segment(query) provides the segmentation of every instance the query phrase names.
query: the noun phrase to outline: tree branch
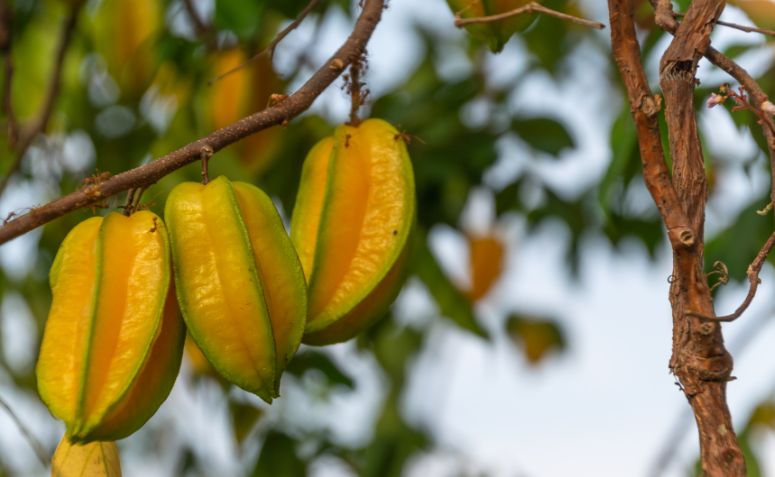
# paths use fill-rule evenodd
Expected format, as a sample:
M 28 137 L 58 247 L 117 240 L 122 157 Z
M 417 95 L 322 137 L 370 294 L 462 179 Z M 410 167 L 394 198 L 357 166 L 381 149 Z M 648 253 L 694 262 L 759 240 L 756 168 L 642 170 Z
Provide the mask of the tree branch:
M 53 62 L 53 68 L 47 91 L 37 119 L 29 126 L 21 130 L 18 135 L 18 141 L 12 141 L 15 157 L 5 176 L 0 181 L 0 196 L 3 193 L 9 182 L 11 177 L 19 168 L 27 150 L 37 136 L 46 129 L 60 91 L 62 73 L 64 65 L 64 60 L 72 38 L 83 2 L 77 2 L 73 5 L 67 18 L 64 22 L 58 45 Z M 11 55 L 10 50 L 7 55 L 6 72 L 6 78 L 9 82 L 5 87 L 7 96 L 3 100 L 8 102 L 7 115 L 10 110 L 10 72 L 8 71 Z
M 699 431 L 703 471 L 710 476 L 745 476 L 745 463 L 734 433 L 726 401 L 726 383 L 732 370 L 732 360 L 724 346 L 719 324 L 707 322 L 686 315 L 686 310 L 699 310 L 705 314 L 712 314 L 712 301 L 703 270 L 703 235 L 706 182 L 703 157 L 699 144 L 693 105 L 696 66 L 700 56 L 707 51 L 712 26 L 723 8 L 723 0 L 694 0 L 683 23 L 676 27 L 669 0 L 651 0 L 657 11 L 657 21 L 675 29 L 676 37 L 666 51 L 660 64 L 661 85 L 665 95 L 666 112 L 673 168 L 672 182 L 666 170 L 657 121 L 660 103 L 657 96 L 650 95 L 643 70 L 634 24 L 632 2 L 627 0 L 609 0 L 613 52 L 626 87 L 636 124 L 644 169 L 644 178 L 666 225 L 673 249 L 674 266 L 670 292 L 670 299 L 673 311 L 673 354 L 669 363 L 693 409 Z M 680 241 L 669 233 L 677 227 L 682 227 L 682 235 L 692 240 Z
M 731 356 L 726 349 L 719 324 L 698 318 L 690 312 L 697 312 L 705 316 L 713 314 L 713 302 L 704 272 L 703 240 L 707 183 L 703 152 L 701 148 L 694 107 L 697 63 L 709 48 L 712 30 L 725 5 L 723 0 L 694 0 L 675 31 L 674 38 L 664 53 L 660 62 L 660 83 L 665 99 L 665 116 L 673 165 L 673 184 L 698 240 L 693 248 L 673 252 L 673 279 L 669 295 L 673 313 L 673 351 L 670 362 L 670 369 L 678 379 L 694 413 L 700 439 L 701 466 L 705 475 L 713 477 L 733 477 L 746 475 L 745 461 L 734 431 L 726 399 L 726 383 L 730 378 L 733 364 Z
M 717 20 L 715 24 L 738 30 L 748 33 L 758 33 L 769 36 L 775 36 L 775 30 L 768 29 L 745 25 L 738 24 L 719 20 Z M 672 14 L 677 18 L 682 18 L 684 15 L 680 13 L 676 12 Z
M 669 239 L 673 247 L 690 246 L 694 243 L 694 232 L 690 229 L 688 219 L 681 206 L 667 170 L 658 122 L 658 116 L 661 106 L 661 98 L 657 95 L 652 95 L 641 62 L 641 56 L 631 12 L 626 0 L 609 0 L 612 51 L 626 89 L 636 127 L 643 170 L 644 180 L 666 226 Z
M 223 73 L 209 81 L 210 85 L 237 71 L 256 61 L 264 55 L 268 55 L 270 59 L 273 57 L 276 47 L 288 34 L 299 26 L 310 12 L 315 8 L 320 0 L 311 0 L 300 13 L 297 18 L 293 20 L 290 24 L 281 30 L 266 47 L 243 63 Z
M 554 10 L 543 6 L 535 2 L 531 2 L 526 5 L 503 13 L 487 16 L 471 18 L 462 18 L 456 15 L 455 24 L 458 28 L 473 24 L 490 23 L 500 21 L 520 15 L 534 13 L 540 13 L 583 26 L 598 29 L 604 29 L 605 25 L 602 23 L 585 19 Z
M 725 55 L 709 45 L 703 55 L 712 63 L 723 70 L 738 81 L 746 90 L 757 108 L 761 109 L 763 104 L 769 100 L 767 95 L 763 90 L 758 83 L 747 71 Z M 763 119 L 763 132 L 768 144 L 771 169 L 771 188 L 770 201 L 775 203 L 775 122 L 773 118 L 765 115 Z M 670 34 L 675 34 L 678 24 L 673 17 L 672 22 L 662 27 Z M 665 0 L 650 0 L 656 11 L 659 9 L 658 3 Z
M 0 245 L 18 236 L 77 209 L 83 208 L 134 187 L 152 184 L 171 172 L 200 159 L 203 150 L 208 147 L 215 152 L 249 135 L 272 126 L 284 123 L 308 109 L 313 102 L 342 72 L 350 64 L 359 58 L 382 15 L 385 0 L 367 0 L 352 32 L 345 42 L 324 65 L 311 76 L 305 84 L 284 100 L 259 112 L 255 113 L 184 146 L 150 163 L 113 176 L 100 183 L 88 186 L 30 211 L 8 222 L 0 228 Z

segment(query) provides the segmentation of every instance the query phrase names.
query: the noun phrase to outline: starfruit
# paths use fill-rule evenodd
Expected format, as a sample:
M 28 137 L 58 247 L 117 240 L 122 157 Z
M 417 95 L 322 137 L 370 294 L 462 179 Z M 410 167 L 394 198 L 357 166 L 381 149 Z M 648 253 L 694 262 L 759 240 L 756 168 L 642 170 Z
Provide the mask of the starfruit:
M 52 459 L 51 466 L 51 477 L 74 477 L 78 476 L 101 477 L 122 477 L 119 455 L 116 444 L 111 441 L 106 442 L 98 441 L 82 444 L 72 443 L 65 435 L 58 445 Z
M 125 437 L 140 428 L 155 412 L 170 392 L 180 366 L 185 329 L 176 304 L 171 280 L 169 247 L 166 230 L 160 218 L 150 211 L 140 211 L 128 217 L 117 213 L 85 220 L 72 229 L 59 248 L 50 272 L 53 300 L 45 328 L 36 370 L 39 394 L 52 414 L 65 422 L 68 436 L 72 441 L 113 440 Z
M 291 241 L 286 233 L 281 219 L 270 198 L 255 186 L 220 177 L 205 185 L 191 182 L 180 184 L 170 193 L 166 203 L 165 216 L 169 226 L 178 300 L 191 336 L 210 362 L 224 378 L 269 402 L 278 395 L 281 372 L 299 346 L 307 311 L 307 298 L 303 273 Z
M 304 163 L 299 190 L 291 222 L 291 236 L 297 250 L 308 281 L 309 313 L 303 341 L 310 344 L 328 344 L 348 340 L 370 325 L 384 313 L 397 294 L 403 281 L 415 211 L 415 196 L 413 171 L 402 135 L 391 124 L 379 119 L 369 119 L 357 126 L 343 125 L 337 128 L 333 136 L 322 140 L 312 148 Z

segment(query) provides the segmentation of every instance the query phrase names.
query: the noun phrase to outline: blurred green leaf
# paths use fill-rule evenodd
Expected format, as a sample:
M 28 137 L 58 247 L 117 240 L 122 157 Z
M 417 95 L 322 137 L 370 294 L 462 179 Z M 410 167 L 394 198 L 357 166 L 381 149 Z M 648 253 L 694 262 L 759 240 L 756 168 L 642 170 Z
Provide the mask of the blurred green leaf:
M 557 320 L 521 315 L 510 315 L 505 324 L 507 334 L 511 339 L 522 351 L 528 363 L 534 366 L 551 353 L 561 352 L 565 350 L 567 345 L 565 334 Z
M 307 475 L 308 464 L 298 456 L 295 449 L 296 445 L 296 441 L 286 434 L 278 431 L 270 431 L 266 436 L 257 462 L 251 474 L 252 477 L 283 477 L 302 476 Z
M 300 377 L 309 372 L 318 372 L 325 377 L 329 386 L 334 386 L 338 385 L 346 387 L 350 389 L 354 389 L 355 383 L 351 377 L 341 370 L 337 364 L 326 354 L 320 351 L 306 349 L 296 354 L 287 366 L 286 371 L 291 374 Z
M 215 2 L 215 26 L 220 30 L 228 30 L 232 31 L 240 38 L 245 39 L 249 39 L 255 35 L 261 23 L 265 7 L 265 2 L 236 0 L 219 0 Z
M 612 204 L 612 194 L 614 186 L 619 185 L 624 189 L 636 173 L 640 171 L 639 151 L 634 122 L 628 107 L 624 107 L 612 125 L 610 136 L 611 160 L 605 174 L 599 184 L 598 193 L 600 204 L 603 210 L 607 212 Z
M 424 234 L 417 232 L 416 259 L 413 264 L 413 272 L 424 282 L 439 308 L 441 315 L 451 320 L 460 327 L 480 337 L 487 338 L 487 333 L 477 322 L 470 304 L 464 294 L 453 285 L 444 273 L 437 260 L 433 255 L 427 244 L 427 240 Z
M 249 403 L 239 402 L 231 400 L 229 403 L 229 412 L 231 419 L 234 436 L 237 444 L 242 444 L 264 414 L 263 410 Z
M 565 150 L 575 147 L 575 143 L 572 137 L 564 125 L 558 121 L 547 117 L 534 117 L 532 118 L 516 118 L 512 120 L 511 130 L 519 135 L 519 137 L 533 148 L 551 155 L 556 156 Z

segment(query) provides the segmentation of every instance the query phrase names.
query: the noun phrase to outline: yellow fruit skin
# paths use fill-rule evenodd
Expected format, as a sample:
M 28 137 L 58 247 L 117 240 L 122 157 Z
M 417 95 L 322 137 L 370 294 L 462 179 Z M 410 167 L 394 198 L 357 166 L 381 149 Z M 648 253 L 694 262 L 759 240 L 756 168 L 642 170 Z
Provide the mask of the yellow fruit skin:
M 192 338 L 216 370 L 229 381 L 257 395 L 268 402 L 278 395 L 280 376 L 287 362 L 298 347 L 306 318 L 307 302 L 303 271 L 277 211 L 269 198 L 257 188 L 249 184 L 231 182 L 223 176 L 206 184 L 184 183 L 177 186 L 168 197 L 165 212 L 170 231 L 178 301 Z
M 168 239 L 164 225 L 159 217 L 147 210 L 128 217 L 113 212 L 104 218 L 94 217 L 79 224 L 69 233 L 58 252 L 50 272 L 53 299 L 44 334 L 36 370 L 40 395 L 52 414 L 66 422 L 68 437 L 75 442 L 118 439 L 134 432 L 151 416 L 166 397 L 177 374 L 182 352 L 182 321 L 177 313 L 175 301 L 168 299 L 170 285 L 170 263 Z
M 98 440 L 113 440 L 126 437 L 135 432 L 151 418 L 170 393 L 178 374 L 182 358 L 186 329 L 178 307 L 173 286 L 171 286 L 166 301 L 161 329 L 148 358 L 135 382 L 127 394 L 106 416 L 102 424 L 92 432 L 91 437 Z
M 412 166 L 401 134 L 386 121 L 370 118 L 356 127 L 344 125 L 336 129 L 333 138 L 324 140 L 314 147 L 305 161 L 298 195 L 292 218 L 291 235 L 299 253 L 308 279 L 310 311 L 303 341 L 310 344 L 328 344 L 348 340 L 367 327 L 383 314 L 398 292 L 403 281 L 403 271 L 415 213 L 415 198 Z
M 93 21 L 93 36 L 96 48 L 103 58 L 110 74 L 117 82 L 124 93 L 134 98 L 139 98 L 151 83 L 158 67 L 157 48 L 154 48 L 155 38 L 163 24 L 163 4 L 157 0 L 103 0 L 96 11 Z
M 118 477 L 122 475 L 118 450 L 115 442 L 102 442 L 98 441 L 84 444 L 72 443 L 65 435 L 59 443 L 52 459 L 51 472 L 51 477 L 74 477 L 78 476 L 99 477 Z

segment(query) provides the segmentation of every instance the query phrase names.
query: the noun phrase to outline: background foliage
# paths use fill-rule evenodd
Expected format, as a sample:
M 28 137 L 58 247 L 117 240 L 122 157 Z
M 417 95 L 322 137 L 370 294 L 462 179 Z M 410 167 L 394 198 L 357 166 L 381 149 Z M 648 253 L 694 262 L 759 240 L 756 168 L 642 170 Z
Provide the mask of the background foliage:
M 438 24 L 411 23 L 418 60 L 389 85 L 367 74 L 372 91 L 366 109 L 409 134 L 418 192 L 418 226 L 409 288 L 389 316 L 353 343 L 328 349 L 304 348 L 290 365 L 281 400 L 270 408 L 223 383 L 195 351 L 189 352 L 174 395 L 145 429 L 120 444 L 128 468 L 139 473 L 150 468 L 161 475 L 211 475 L 218 471 L 204 450 L 175 431 L 192 404 L 182 394 L 212 406 L 231 435 L 214 432 L 238 457 L 228 471 L 255 476 L 299 475 L 325 471 L 358 476 L 403 476 L 418 457 L 456 451 L 439 447 L 440 437 L 405 414 L 403 403 L 420 355 L 434 350 L 439 322 L 468 332 L 487 347 L 506 338 L 531 366 L 573 345 L 573 338 L 553 313 L 554 308 L 489 310 L 498 320 L 482 320 L 488 294 L 502 275 L 509 253 L 520 243 L 504 231 L 504 223 L 525 223 L 525 238 L 547 224 L 560 225 L 567 244 L 567 269 L 558 271 L 578 278 L 587 239 L 602 239 L 621 254 L 644 249 L 654 258 L 665 245 L 657 213 L 643 187 L 634 128 L 611 64 L 606 36 L 550 18 L 539 18 L 497 57 L 483 43 L 453 31 L 452 14 L 438 1 Z M 342 35 L 358 7 L 345 0 L 323 2 L 271 60 L 266 54 L 237 73 L 210 84 L 210 80 L 260 51 L 307 3 L 302 0 L 222 0 L 193 2 L 205 28 L 196 28 L 180 0 L 94 1 L 85 4 L 64 63 L 63 85 L 47 133 L 36 139 L 0 200 L 2 216 L 75 190 L 88 176 L 125 171 L 264 107 L 270 95 L 297 86 L 320 61 L 308 48 L 338 24 Z M 2 247 L 0 265 L 0 395 L 17 403 L 46 449 L 52 450 L 62 432 L 37 399 L 33 372 L 38 343 L 51 299 L 46 277 L 55 251 L 67 231 L 82 219 L 122 205 L 124 197 L 114 197 L 98 209 L 78 211 Z M 706 136 L 707 167 L 713 186 L 706 260 L 726 262 L 733 280 L 743 281 L 747 265 L 775 224 L 754 212 L 767 204 L 766 165 L 760 128 L 746 111 L 730 114 L 734 131 L 721 131 L 703 112 L 705 131 L 742 139 L 731 147 Z M 253 182 L 269 193 L 286 213 L 292 209 L 303 158 L 311 146 L 343 119 L 344 92 L 332 91 L 313 109 L 285 127 L 268 129 L 222 151 L 211 162 L 211 175 Z M 13 107 L 22 125 L 34 118 L 42 103 L 63 18 L 74 2 L 62 0 L 18 0 L 13 3 L 12 54 L 15 70 L 11 87 Z M 564 168 L 585 139 L 576 126 L 582 94 L 558 108 L 519 108 L 514 100 L 523 84 L 545 84 L 549 92 L 574 82 L 605 90 L 609 109 L 588 120 L 610 138 L 605 168 L 591 180 L 575 180 Z M 357 442 L 347 441 L 305 411 L 306 406 L 320 411 L 365 387 L 377 391 L 376 405 L 355 425 L 368 428 Z M 721 45 L 730 58 L 755 58 L 755 72 L 767 94 L 775 95 L 773 41 L 758 36 Z M 772 401 L 763 399 L 741 432 L 753 475 L 758 475 L 755 448 L 748 442 L 775 428 Z M 451 272 L 431 238 L 440 231 L 460 238 L 469 256 L 465 274 Z M 160 215 L 167 192 L 182 180 L 198 180 L 199 166 L 191 165 L 169 175 L 145 193 L 144 202 Z M 652 23 L 649 2 L 640 2 L 644 55 L 653 67 L 666 38 Z M 740 1 L 736 18 L 773 28 L 775 4 Z M 0 476 L 42 473 L 37 462 L 0 453 Z M 543 4 L 563 11 L 606 19 L 600 4 L 548 0 Z M 697 91 L 698 109 L 725 78 L 705 65 L 707 73 Z M 715 186 L 740 175 L 751 178 L 753 195 L 740 196 Z M 492 217 L 472 219 L 466 211 L 479 198 L 492 205 Z M 0 145 L 0 177 L 8 172 L 15 154 L 6 142 Z M 6 425 L 0 431 L 5 442 L 19 438 L 16 429 Z M 433 304 L 431 313 L 416 313 L 418 296 Z M 459 475 L 478 475 L 460 455 Z M 503 82 L 497 79 L 503 69 L 519 72 Z M 404 0 L 392 0 L 384 17 L 389 16 Z

